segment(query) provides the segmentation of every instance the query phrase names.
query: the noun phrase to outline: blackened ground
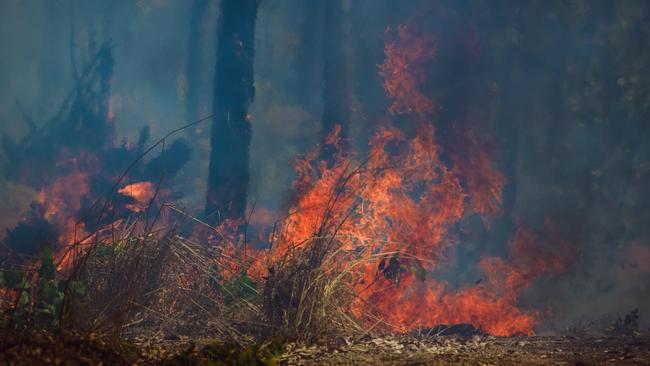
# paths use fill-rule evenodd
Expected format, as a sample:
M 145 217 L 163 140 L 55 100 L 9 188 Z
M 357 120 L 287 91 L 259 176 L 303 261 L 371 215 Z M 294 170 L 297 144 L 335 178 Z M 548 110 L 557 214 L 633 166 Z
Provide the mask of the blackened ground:
M 47 365 L 119 365 L 132 364 L 136 359 L 135 353 L 117 349 L 106 341 L 90 336 L 83 336 L 75 334 L 69 334 L 62 336 L 56 336 L 43 332 L 20 332 L 3 330 L 0 339 L 0 365 L 18 365 L 23 366 L 32 365 L 36 366 Z

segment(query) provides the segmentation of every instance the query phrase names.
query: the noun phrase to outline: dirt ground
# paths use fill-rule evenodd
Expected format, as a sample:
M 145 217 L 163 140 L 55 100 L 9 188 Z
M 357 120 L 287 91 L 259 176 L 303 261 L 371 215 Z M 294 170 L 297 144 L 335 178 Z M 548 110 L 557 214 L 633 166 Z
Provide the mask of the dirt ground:
M 650 365 L 650 336 L 581 338 L 564 336 L 544 337 L 495 337 L 479 335 L 462 337 L 458 336 L 438 336 L 425 339 L 411 336 L 387 337 L 369 337 L 359 340 L 342 340 L 338 342 L 312 346 L 285 344 L 285 352 L 271 363 L 238 356 L 231 357 L 221 351 L 215 352 L 214 340 L 175 339 L 150 341 L 148 345 L 130 343 L 115 347 L 103 340 L 77 336 L 53 337 L 44 333 L 32 333 L 27 335 L 5 334 L 0 338 L 0 365 L 198 365 L 335 365 L 576 365 Z
M 605 364 L 620 365 L 650 365 L 650 337 L 609 337 L 584 339 L 573 337 L 513 337 L 501 338 L 484 336 L 472 337 L 437 337 L 426 340 L 402 338 L 376 338 L 329 348 L 321 347 L 298 347 L 291 350 L 280 359 L 282 365 L 471 365 L 601 365 Z

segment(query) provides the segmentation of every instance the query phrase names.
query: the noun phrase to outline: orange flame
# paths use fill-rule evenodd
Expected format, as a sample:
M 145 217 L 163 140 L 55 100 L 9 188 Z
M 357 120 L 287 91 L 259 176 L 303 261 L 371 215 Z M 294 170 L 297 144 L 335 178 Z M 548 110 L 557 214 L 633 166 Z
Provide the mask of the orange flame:
M 384 88 L 388 96 L 394 99 L 388 110 L 396 114 L 414 112 L 420 115 L 429 115 L 435 111 L 436 107 L 435 103 L 419 91 L 418 87 L 426 77 L 424 64 L 433 59 L 436 53 L 436 47 L 433 38 L 429 36 L 417 36 L 407 25 L 400 25 L 397 29 L 399 43 L 390 40 L 386 42 L 384 51 L 386 56 L 384 64 L 380 65 L 380 75 L 385 79 Z M 390 35 L 392 29 L 388 28 L 385 34 Z M 410 47 L 401 47 L 403 43 L 408 43 Z
M 87 196 L 90 190 L 88 173 L 74 171 L 66 176 L 55 179 L 52 184 L 42 189 L 38 194 L 37 201 L 44 207 L 44 218 L 49 221 L 56 224 L 59 234 L 58 242 L 63 246 L 56 251 L 55 255 L 57 260 L 60 262 L 59 269 L 67 268 L 70 264 L 72 254 L 69 249 L 68 245 L 72 245 L 87 235 L 84 225 L 78 222 L 75 218 L 80 212 L 82 199 Z
M 118 193 L 131 198 L 136 202 L 125 205 L 128 209 L 134 212 L 140 212 L 144 210 L 149 204 L 154 196 L 156 192 L 155 186 L 151 182 L 145 181 L 146 182 L 141 182 L 130 184 L 118 190 Z
M 392 99 L 389 109 L 392 114 L 411 114 L 416 122 L 415 136 L 409 138 L 403 132 L 387 123 L 370 139 L 370 157 L 360 169 L 352 171 L 352 157 L 335 153 L 333 164 L 315 161 L 318 155 L 315 150 L 296 163 L 297 175 L 296 188 L 300 196 L 284 223 L 270 257 L 277 260 L 291 249 L 299 249 L 314 235 L 333 235 L 356 262 L 354 285 L 362 303 L 370 307 L 395 330 L 406 331 L 416 328 L 444 324 L 469 323 L 495 335 L 532 334 L 539 315 L 535 312 L 517 308 L 518 295 L 539 275 L 564 269 L 559 255 L 539 255 L 531 233 L 523 229 L 518 229 L 509 245 L 512 258 L 485 257 L 478 264 L 487 277 L 486 283 L 453 289 L 444 281 L 431 278 L 431 274 L 444 263 L 446 250 L 459 243 L 451 237 L 450 229 L 468 214 L 477 214 L 487 219 L 500 214 L 505 177 L 494 167 L 473 130 L 462 133 L 462 147 L 448 152 L 452 162 L 444 162 L 440 156 L 442 148 L 437 142 L 432 120 L 437 104 L 417 88 L 426 81 L 423 65 L 434 58 L 436 50 L 431 36 L 417 35 L 406 26 L 399 26 L 396 40 L 389 39 L 385 47 L 386 59 L 380 70 L 386 92 Z M 327 136 L 325 143 L 338 147 L 338 136 Z
M 77 213 L 80 211 L 82 198 L 89 193 L 88 174 L 76 171 L 68 175 L 55 179 L 51 185 L 42 189 L 39 193 L 37 201 L 42 204 L 45 209 L 45 218 L 50 221 L 56 221 Z

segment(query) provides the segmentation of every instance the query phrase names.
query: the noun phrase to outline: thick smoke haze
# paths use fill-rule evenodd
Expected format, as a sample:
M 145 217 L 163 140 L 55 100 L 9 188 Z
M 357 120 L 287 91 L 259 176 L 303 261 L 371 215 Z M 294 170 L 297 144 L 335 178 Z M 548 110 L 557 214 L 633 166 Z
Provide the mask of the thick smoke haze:
M 578 322 L 617 317 L 638 307 L 644 329 L 650 326 L 650 35 L 650 4 L 642 0 L 610 1 L 443 1 L 345 0 L 340 21 L 344 33 L 337 42 L 347 63 L 341 69 L 349 88 L 340 91 L 350 106 L 350 146 L 354 151 L 367 152 L 367 139 L 390 114 L 378 67 L 384 60 L 386 29 L 409 23 L 435 38 L 437 57 L 427 66 L 428 82 L 424 91 L 441 105 L 435 124 L 437 136 L 457 154 L 464 154 L 464 147 L 455 143 L 453 129 L 471 129 L 484 140 L 493 161 L 506 177 L 502 217 L 490 222 L 467 216 L 457 229 L 459 244 L 436 275 L 457 287 L 481 281 L 482 275 L 475 265 L 483 254 L 506 255 L 506 243 L 520 224 L 531 229 L 540 243 L 555 251 L 564 242 L 570 247 L 565 272 L 537 279 L 520 300 L 524 306 L 540 309 L 545 315 L 540 331 L 561 332 Z M 111 101 L 118 139 L 135 140 L 141 127 L 149 125 L 153 141 L 185 123 L 211 114 L 219 1 L 207 1 L 197 14 L 196 1 L 164 0 L 3 0 L 0 5 L 0 131 L 16 140 L 28 132 L 27 116 L 39 127 L 55 114 L 74 84 L 74 69 L 90 57 L 93 46 L 111 40 L 115 62 Z M 249 204 L 264 212 L 278 212 L 291 201 L 294 159 L 319 144 L 323 106 L 324 40 L 332 26 L 324 15 L 326 1 L 262 0 L 258 12 L 255 47 L 255 99 L 250 109 L 252 129 Z M 172 184 L 183 193 L 182 204 L 198 213 L 204 204 L 208 164 L 210 121 L 178 136 L 192 142 L 193 158 Z M 0 177 L 0 213 L 0 227 L 12 226 L 38 193 Z M 193 51 L 197 61 L 188 68 L 188 55 Z M 188 108 L 188 99 L 193 92 L 196 103 Z

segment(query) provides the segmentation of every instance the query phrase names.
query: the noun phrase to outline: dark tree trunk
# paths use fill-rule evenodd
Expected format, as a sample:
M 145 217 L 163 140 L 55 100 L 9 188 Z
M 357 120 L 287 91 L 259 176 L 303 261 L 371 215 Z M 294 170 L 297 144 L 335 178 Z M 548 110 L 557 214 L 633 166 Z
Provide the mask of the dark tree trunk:
M 251 127 L 248 117 L 248 108 L 254 96 L 253 72 L 255 27 L 258 4 L 258 0 L 222 0 L 219 25 L 217 34 L 218 40 L 213 108 L 214 116 L 211 135 L 211 149 L 206 206 L 206 218 L 209 223 L 216 223 L 226 219 L 240 219 L 244 217 L 247 200 L 247 192 L 249 181 L 249 147 L 251 139 Z
M 348 89 L 344 43 L 345 34 L 343 24 L 343 13 L 342 0 L 327 0 L 324 5 L 325 16 L 323 36 L 324 63 L 323 68 L 323 95 L 322 138 L 323 145 L 322 157 L 329 160 L 334 152 L 332 147 L 324 143 L 327 137 L 339 124 L 340 128 L 339 137 L 341 138 L 342 148 L 346 149 L 345 145 L 349 134 L 349 123 L 350 113 L 347 93 Z

